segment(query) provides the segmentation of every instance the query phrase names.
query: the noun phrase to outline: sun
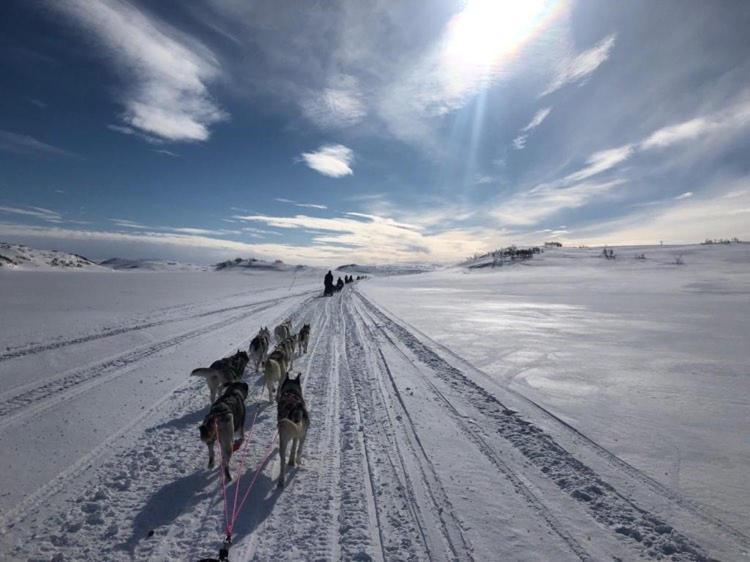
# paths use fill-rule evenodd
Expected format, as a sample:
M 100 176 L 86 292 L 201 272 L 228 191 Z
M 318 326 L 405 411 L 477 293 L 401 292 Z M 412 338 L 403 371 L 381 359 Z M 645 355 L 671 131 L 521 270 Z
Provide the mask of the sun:
M 551 0 L 469 0 L 461 12 L 449 22 L 443 45 L 443 61 L 460 73 L 490 72 L 504 61 L 511 57 L 540 30 L 557 10 L 559 2 Z

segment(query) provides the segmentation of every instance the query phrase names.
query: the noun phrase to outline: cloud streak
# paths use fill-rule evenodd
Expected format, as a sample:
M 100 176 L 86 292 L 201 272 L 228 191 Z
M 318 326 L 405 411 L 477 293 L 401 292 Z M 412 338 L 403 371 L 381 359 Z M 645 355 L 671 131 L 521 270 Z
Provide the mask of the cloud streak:
M 541 95 L 544 96 L 548 95 L 568 84 L 580 81 L 588 77 L 604 63 L 609 57 L 610 53 L 616 42 L 616 34 L 611 34 L 603 39 L 592 48 L 582 52 L 574 57 L 564 60 L 559 66 L 555 76 Z
M 69 16 L 88 33 L 92 33 L 124 79 L 125 85 L 122 100 L 125 109 L 121 117 L 128 126 L 160 139 L 171 141 L 203 141 L 209 138 L 209 127 L 228 117 L 213 99 L 208 90 L 208 85 L 220 76 L 220 66 L 213 54 L 204 46 L 123 0 L 100 0 L 94 3 L 83 0 L 65 0 L 51 5 Z
M 0 130 L 0 150 L 16 154 L 27 155 L 42 154 L 67 157 L 78 158 L 77 154 L 40 141 L 29 135 L 15 133 L 8 131 Z

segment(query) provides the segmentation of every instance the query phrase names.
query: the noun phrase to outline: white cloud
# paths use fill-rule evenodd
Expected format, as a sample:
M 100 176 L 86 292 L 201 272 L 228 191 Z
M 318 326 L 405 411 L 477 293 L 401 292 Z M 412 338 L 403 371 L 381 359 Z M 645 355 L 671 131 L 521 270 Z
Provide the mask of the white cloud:
M 567 59 L 561 63 L 557 71 L 556 75 L 542 94 L 543 97 L 557 90 L 566 84 L 575 82 L 585 78 L 591 74 L 603 63 L 609 58 L 610 52 L 615 44 L 616 38 L 616 34 L 611 34 L 602 40 L 592 48 L 582 52 L 574 57 Z
M 614 239 L 621 244 L 654 244 L 662 240 L 666 243 L 694 243 L 709 238 L 750 238 L 750 191 L 747 187 L 750 182 L 746 177 L 728 186 L 711 187 L 700 197 L 681 198 L 674 206 L 667 208 L 655 208 L 650 212 L 643 212 L 607 222 L 596 224 L 586 228 L 578 229 L 574 232 L 576 241 L 589 244 L 611 243 Z
M 152 227 L 150 227 L 127 219 L 111 218 L 109 220 L 116 225 L 124 228 L 133 229 L 148 229 Z
M 212 53 L 202 45 L 125 2 L 117 0 L 100 0 L 96 2 L 81 0 L 67 0 L 50 4 L 69 15 L 88 32 L 93 32 L 123 75 L 125 83 L 122 102 L 126 108 L 121 118 L 131 127 L 160 138 L 172 141 L 202 141 L 209 137 L 209 126 L 226 118 L 227 114 L 215 103 L 208 91 L 207 84 L 218 78 L 220 73 L 219 63 Z
M 577 182 L 583 180 L 607 170 L 628 159 L 632 154 L 634 150 L 633 146 L 628 144 L 623 146 L 611 149 L 599 151 L 593 154 L 587 159 L 585 167 L 563 178 L 565 182 Z
M 0 213 L 27 216 L 46 221 L 56 223 L 63 222 L 63 218 L 61 214 L 52 210 L 40 207 L 18 207 L 0 206 Z
M 640 144 L 640 148 L 645 150 L 665 148 L 674 144 L 707 137 L 709 135 L 745 127 L 750 123 L 750 102 L 743 101 L 729 107 L 728 109 L 711 114 L 694 118 L 684 122 L 664 127 L 654 132 Z
M 513 145 L 516 150 L 522 150 L 525 146 L 530 132 L 541 124 L 551 112 L 552 107 L 548 107 L 538 110 L 530 122 L 521 130 L 522 134 L 521 134 L 513 140 Z
M 351 167 L 354 157 L 353 151 L 348 147 L 338 144 L 331 145 L 322 145 L 317 151 L 308 153 L 302 153 L 301 157 L 310 168 L 317 171 L 321 174 L 336 178 L 348 175 L 352 175 L 353 171 Z
M 530 123 L 525 126 L 522 130 L 523 132 L 527 132 L 539 126 L 547 117 L 550 113 L 553 107 L 547 107 L 541 109 L 535 114 Z
M 13 133 L 8 131 L 0 130 L 0 150 L 20 154 L 30 154 L 39 153 L 70 157 L 79 157 L 75 153 L 67 151 L 40 141 L 33 137 L 28 135 Z
M 624 180 L 620 179 L 606 182 L 583 182 L 567 187 L 561 187 L 551 184 L 543 184 L 534 188 L 527 192 L 517 194 L 499 205 L 490 213 L 503 225 L 531 226 L 557 213 L 563 209 L 578 208 L 598 199 L 608 196 L 611 191 L 624 184 Z
M 300 203 L 296 201 L 284 198 L 275 198 L 275 201 L 290 204 L 302 208 L 310 208 L 324 210 L 328 208 L 327 206 L 322 204 L 304 203 Z
M 692 192 L 685 192 L 680 195 L 676 197 L 675 196 L 675 200 L 682 200 L 690 198 L 694 195 L 693 194 Z
M 319 126 L 325 128 L 330 128 L 350 126 L 358 123 L 366 116 L 367 112 L 356 78 L 349 75 L 339 75 L 332 78 L 328 87 L 318 91 L 311 92 L 301 103 L 303 112 L 305 116 Z

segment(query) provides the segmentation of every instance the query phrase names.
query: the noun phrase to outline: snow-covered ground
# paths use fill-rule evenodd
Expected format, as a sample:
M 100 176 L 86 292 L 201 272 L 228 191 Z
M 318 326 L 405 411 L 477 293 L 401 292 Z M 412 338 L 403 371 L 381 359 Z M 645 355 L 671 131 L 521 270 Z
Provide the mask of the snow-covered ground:
M 529 560 L 746 559 L 748 551 L 747 444 L 749 246 L 620 250 L 616 260 L 602 260 L 594 250 L 550 250 L 526 263 L 492 270 L 451 269 L 411 276 L 383 277 L 351 285 L 330 299 L 321 297 L 320 271 L 194 272 L 0 272 L 0 451 L 0 558 L 39 560 L 193 560 L 217 554 L 224 519 L 218 471 L 205 469 L 207 455 L 196 428 L 208 409 L 208 389 L 188 372 L 245 346 L 259 327 L 291 318 L 297 330 L 306 321 L 313 326 L 309 353 L 296 361 L 313 419 L 301 467 L 292 470 L 286 489 L 277 491 L 278 455 L 263 465 L 234 531 L 230 560 Z M 249 372 L 248 420 L 257 419 L 250 436 L 231 463 L 232 472 L 244 491 L 275 433 L 275 408 L 259 396 L 259 377 Z M 683 253 L 684 265 L 673 265 L 676 252 Z M 645 251 L 647 260 L 626 258 Z
M 705 505 L 748 533 L 750 508 L 750 369 L 750 243 L 736 245 L 614 248 L 616 260 L 602 259 L 600 249 L 550 249 L 529 261 L 493 269 L 471 270 L 457 268 L 416 277 L 378 279 L 364 286 L 366 294 L 479 369 L 491 386 L 512 389 L 538 402 L 605 447 L 665 485 Z M 644 253 L 646 260 L 634 258 Z

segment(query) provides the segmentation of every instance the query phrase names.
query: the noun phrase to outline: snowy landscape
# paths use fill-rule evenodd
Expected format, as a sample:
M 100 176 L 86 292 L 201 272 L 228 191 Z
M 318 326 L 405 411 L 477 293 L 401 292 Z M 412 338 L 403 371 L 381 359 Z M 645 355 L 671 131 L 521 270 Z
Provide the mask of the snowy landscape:
M 300 562 L 750 562 L 750 1 L 662 0 L 324 0 L 2 0 L 0 15 L 0 562 Z
M 246 347 L 259 328 L 291 319 L 295 328 L 311 323 L 311 349 L 297 360 L 312 421 L 302 466 L 292 470 L 286 489 L 277 490 L 278 458 L 274 448 L 275 408 L 261 392 L 262 377 L 248 367 L 250 438 L 229 465 L 242 494 L 259 471 L 234 531 L 231 560 L 305 559 L 558 560 L 742 560 L 748 553 L 749 388 L 747 335 L 750 312 L 750 244 L 615 248 L 615 259 L 603 259 L 601 249 L 549 248 L 532 259 L 491 268 L 472 269 L 465 264 L 420 274 L 371 277 L 324 299 L 321 270 L 143 271 L 0 269 L 2 331 L 0 417 L 2 460 L 2 558 L 38 560 L 194 560 L 215 555 L 223 537 L 224 518 L 219 471 L 206 469 L 206 454 L 196 429 L 208 410 L 207 387 L 189 371 Z M 273 454 L 260 465 L 270 444 Z

